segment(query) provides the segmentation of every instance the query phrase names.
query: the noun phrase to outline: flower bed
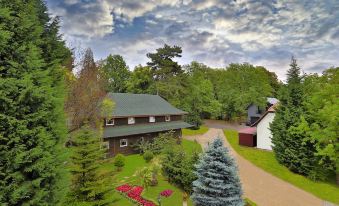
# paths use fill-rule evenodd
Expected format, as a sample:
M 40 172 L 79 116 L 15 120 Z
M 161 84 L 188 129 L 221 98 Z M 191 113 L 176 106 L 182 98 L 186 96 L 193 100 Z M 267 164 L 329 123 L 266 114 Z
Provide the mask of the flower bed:
M 161 192 L 160 195 L 164 197 L 168 197 L 172 195 L 173 191 L 171 190 L 165 190 Z
M 142 206 L 157 206 L 153 202 L 145 199 L 141 197 L 141 194 L 144 188 L 140 186 L 133 186 L 126 184 L 119 186 L 115 189 L 119 192 L 132 201 Z

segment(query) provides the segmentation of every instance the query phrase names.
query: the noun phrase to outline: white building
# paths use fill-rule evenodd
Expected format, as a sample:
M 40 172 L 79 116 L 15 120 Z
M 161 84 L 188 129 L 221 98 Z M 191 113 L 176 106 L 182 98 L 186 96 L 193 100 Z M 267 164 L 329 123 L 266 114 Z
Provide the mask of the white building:
M 256 126 L 257 128 L 257 148 L 269 150 L 272 150 L 272 144 L 271 139 L 272 135 L 270 129 L 270 123 L 274 120 L 275 114 L 274 106 L 273 104 L 260 118 L 260 119 L 255 122 L 252 126 Z

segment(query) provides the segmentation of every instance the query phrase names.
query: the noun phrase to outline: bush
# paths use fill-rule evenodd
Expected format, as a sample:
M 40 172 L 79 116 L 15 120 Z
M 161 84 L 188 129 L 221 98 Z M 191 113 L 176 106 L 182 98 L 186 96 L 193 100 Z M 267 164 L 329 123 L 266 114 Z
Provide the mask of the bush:
M 151 140 L 147 141 L 141 139 L 134 144 L 133 145 L 134 150 L 135 150 L 141 153 L 141 154 L 147 152 L 145 151 L 150 151 L 155 155 L 157 155 L 161 153 L 165 147 L 166 147 L 175 143 L 179 138 L 176 138 L 174 132 L 172 131 L 171 131 L 164 133 L 160 133 L 157 137 Z
M 114 159 L 114 166 L 116 166 L 119 172 L 124 166 L 125 164 L 125 159 L 124 155 L 120 154 L 117 154 Z
M 154 155 L 151 151 L 146 151 L 143 155 L 144 160 L 148 163 L 149 162 L 153 159 Z

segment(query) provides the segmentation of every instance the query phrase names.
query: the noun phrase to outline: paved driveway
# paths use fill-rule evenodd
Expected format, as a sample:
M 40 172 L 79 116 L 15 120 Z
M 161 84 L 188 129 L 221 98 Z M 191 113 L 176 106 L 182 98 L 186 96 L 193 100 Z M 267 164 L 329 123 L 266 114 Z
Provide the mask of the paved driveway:
M 223 120 L 213 120 L 207 119 L 205 120 L 204 121 L 204 125 L 210 128 L 225 129 L 231 129 L 238 130 L 245 127 L 248 127 L 244 125 L 243 124 L 227 122 Z
M 229 148 L 230 152 L 236 160 L 239 168 L 239 172 L 244 192 L 244 196 L 247 197 L 255 202 L 260 206 L 320 206 L 325 205 L 324 201 L 316 197 L 311 194 L 300 189 L 272 175 L 257 167 L 237 154 L 230 146 L 225 137 L 222 129 L 212 128 L 208 130 L 208 132 L 203 135 L 191 136 L 187 136 L 183 138 L 193 140 L 197 140 L 204 148 L 217 136 L 221 137 L 224 141 L 224 145 Z

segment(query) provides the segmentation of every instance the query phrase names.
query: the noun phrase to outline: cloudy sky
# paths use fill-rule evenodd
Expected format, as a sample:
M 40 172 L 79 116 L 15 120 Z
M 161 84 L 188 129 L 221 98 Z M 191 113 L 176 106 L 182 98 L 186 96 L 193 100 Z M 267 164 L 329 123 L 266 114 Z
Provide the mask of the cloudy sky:
M 295 56 L 303 70 L 308 73 L 319 72 L 331 66 L 339 66 L 339 0 L 217 0 L 60 0 L 47 0 L 50 14 L 62 17 L 61 31 L 70 47 L 89 47 L 93 49 L 96 59 L 101 59 L 110 54 L 121 54 L 132 70 L 136 64 L 143 64 L 147 62 L 146 53 L 153 52 L 164 44 L 177 45 L 183 47 L 183 56 L 178 62 L 185 64 L 195 60 L 213 67 L 224 67 L 233 62 L 248 62 L 255 65 L 261 65 L 277 73 L 280 78 L 284 78 L 291 56 Z

